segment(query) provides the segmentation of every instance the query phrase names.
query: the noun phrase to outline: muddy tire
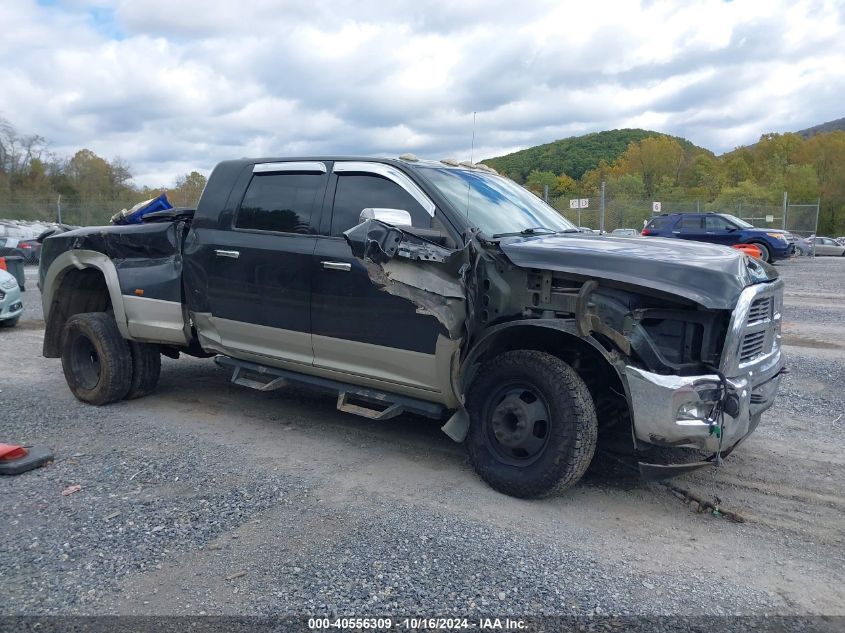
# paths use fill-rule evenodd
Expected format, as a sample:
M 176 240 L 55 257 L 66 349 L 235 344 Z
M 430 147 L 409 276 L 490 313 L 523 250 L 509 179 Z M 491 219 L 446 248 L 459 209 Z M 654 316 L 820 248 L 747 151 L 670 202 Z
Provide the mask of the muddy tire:
M 128 341 L 122 338 L 112 313 L 81 313 L 69 318 L 63 331 L 62 344 L 62 366 L 67 383 L 74 396 L 81 401 L 98 406 L 123 399 L 129 391 L 132 381 L 132 357 Z
M 153 345 L 134 342 L 129 342 L 132 359 L 132 378 L 130 388 L 125 398 L 132 399 L 143 397 L 152 393 L 156 388 L 161 369 L 161 356 L 157 346 Z
M 571 487 L 581 478 L 594 456 L 597 439 L 597 421 L 595 407 L 587 386 L 576 372 L 559 358 L 543 352 L 527 350 L 505 352 L 488 362 L 481 369 L 470 390 L 467 404 L 470 415 L 470 429 L 466 440 L 470 460 L 479 475 L 494 489 L 514 497 L 527 498 L 551 495 Z

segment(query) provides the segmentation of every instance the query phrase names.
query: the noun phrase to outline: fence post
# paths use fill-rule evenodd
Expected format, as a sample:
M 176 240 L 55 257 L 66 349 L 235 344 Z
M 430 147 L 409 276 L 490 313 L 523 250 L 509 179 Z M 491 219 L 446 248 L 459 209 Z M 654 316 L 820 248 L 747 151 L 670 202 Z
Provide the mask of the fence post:
M 605 181 L 602 181 L 601 186 L 600 212 L 600 217 L 599 230 L 600 234 L 604 234 L 605 224 Z
M 61 194 L 58 194 L 57 203 L 57 219 L 59 224 L 63 223 L 62 222 L 61 211 Z
M 820 196 L 817 200 L 815 222 L 815 226 L 813 234 L 812 251 L 812 256 L 815 257 L 816 246 L 816 242 L 818 227 L 819 218 L 820 210 Z
M 549 187 L 548 185 L 544 185 L 543 194 L 543 199 L 548 205 L 549 199 Z
M 787 231 L 788 200 L 788 195 L 786 191 L 784 191 L 783 198 L 783 212 L 782 229 Z

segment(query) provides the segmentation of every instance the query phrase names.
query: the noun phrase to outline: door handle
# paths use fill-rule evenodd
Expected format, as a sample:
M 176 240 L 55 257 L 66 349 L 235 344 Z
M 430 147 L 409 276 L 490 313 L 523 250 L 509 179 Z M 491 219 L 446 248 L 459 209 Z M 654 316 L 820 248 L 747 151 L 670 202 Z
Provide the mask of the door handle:
M 235 259 L 239 259 L 239 251 L 229 250 L 215 249 L 215 252 L 218 257 L 225 257 Z
M 347 272 L 351 271 L 352 266 L 351 263 L 345 262 L 326 261 L 322 261 L 321 264 L 324 269 L 329 270 L 333 270 Z

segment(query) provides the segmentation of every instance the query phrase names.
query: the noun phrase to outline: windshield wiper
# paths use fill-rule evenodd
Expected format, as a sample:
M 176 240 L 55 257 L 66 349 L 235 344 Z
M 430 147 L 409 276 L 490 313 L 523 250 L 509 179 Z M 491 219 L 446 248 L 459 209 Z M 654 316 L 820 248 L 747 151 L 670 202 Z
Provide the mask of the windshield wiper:
M 542 234 L 537 232 L 540 231 L 546 231 L 543 234 L 554 234 L 558 232 L 546 227 L 530 227 L 517 232 L 500 233 L 492 235 L 493 239 L 516 236 L 528 236 Z

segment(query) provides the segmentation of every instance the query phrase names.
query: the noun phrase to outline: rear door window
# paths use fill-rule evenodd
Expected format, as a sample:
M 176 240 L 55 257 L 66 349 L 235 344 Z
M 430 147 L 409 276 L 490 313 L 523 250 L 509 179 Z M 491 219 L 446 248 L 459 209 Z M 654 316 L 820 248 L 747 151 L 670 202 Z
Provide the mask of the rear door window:
M 312 218 L 319 206 L 326 179 L 325 175 L 298 173 L 255 173 L 252 178 L 242 201 L 235 220 L 235 228 L 274 232 L 306 234 L 314 232 Z
M 677 228 L 689 230 L 701 229 L 701 216 L 690 216 L 686 215 L 682 216 L 677 226 Z

